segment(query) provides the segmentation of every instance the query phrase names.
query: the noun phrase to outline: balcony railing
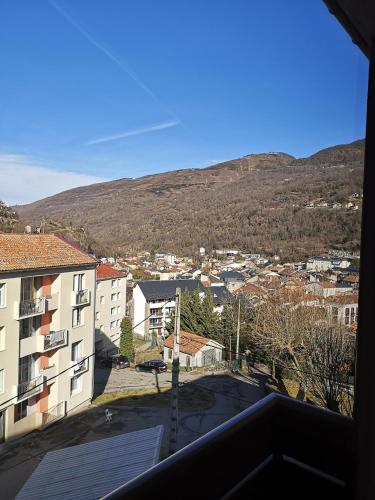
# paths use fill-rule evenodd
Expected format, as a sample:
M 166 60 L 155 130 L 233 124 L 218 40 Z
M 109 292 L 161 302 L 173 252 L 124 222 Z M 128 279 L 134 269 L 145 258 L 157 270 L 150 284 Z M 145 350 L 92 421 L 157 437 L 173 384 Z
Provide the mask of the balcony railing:
M 19 401 L 26 399 L 42 392 L 43 388 L 44 376 L 40 375 L 28 381 L 23 382 L 17 385 L 17 397 Z
M 48 351 L 49 350 L 58 348 L 67 344 L 67 329 L 62 329 L 64 330 L 52 331 L 44 336 L 44 351 Z
M 88 367 L 89 359 L 84 357 L 80 357 L 76 359 L 78 360 L 72 361 L 73 368 L 72 366 L 72 375 L 74 376 L 84 372 L 88 370 Z
M 83 289 L 85 290 L 73 291 L 73 306 L 77 307 L 78 306 L 82 306 L 91 304 L 90 303 L 90 290 L 88 289 Z
M 67 402 L 63 401 L 50 408 L 45 412 L 42 413 L 42 423 L 41 428 L 43 429 L 45 428 L 54 422 L 64 417 L 66 413 L 66 403 Z
M 269 498 L 290 499 L 315 498 L 346 499 L 352 498 L 355 464 L 354 441 L 354 421 L 325 409 L 275 394 L 265 398 L 169 457 L 136 478 L 106 496 L 105 500 L 125 498 L 140 499 L 152 497 L 156 491 L 163 491 L 163 499 L 170 500 L 177 498 L 175 488 L 165 489 L 165 485 L 172 476 L 174 485 L 182 484 L 187 477 L 197 477 L 210 463 L 210 469 L 215 471 L 215 475 L 199 484 L 199 498 L 218 498 L 233 499 L 248 498 L 254 500 Z M 177 496 L 182 500 L 191 498 L 191 490 L 180 489 Z
M 45 297 L 39 297 L 29 300 L 24 300 L 19 303 L 18 318 L 21 319 L 33 316 L 44 314 L 45 310 Z

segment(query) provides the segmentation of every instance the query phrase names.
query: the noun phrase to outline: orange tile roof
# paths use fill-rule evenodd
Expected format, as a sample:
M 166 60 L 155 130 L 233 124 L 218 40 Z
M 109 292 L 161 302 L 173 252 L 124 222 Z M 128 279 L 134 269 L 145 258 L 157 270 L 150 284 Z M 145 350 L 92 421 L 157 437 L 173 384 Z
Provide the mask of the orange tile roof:
M 97 260 L 62 239 L 52 234 L 0 234 L 0 272 L 28 270 L 77 266 L 86 265 L 90 264 L 95 265 Z
M 180 331 L 180 351 L 184 353 L 189 355 L 197 353 L 203 347 L 209 343 L 210 339 L 188 332 L 184 331 Z M 173 349 L 174 338 L 174 334 L 170 334 L 164 342 L 164 346 L 168 348 Z
M 125 273 L 119 271 L 108 265 L 104 263 L 101 264 L 96 267 L 96 278 L 98 281 L 101 280 L 105 280 L 115 278 L 120 278 L 125 276 Z

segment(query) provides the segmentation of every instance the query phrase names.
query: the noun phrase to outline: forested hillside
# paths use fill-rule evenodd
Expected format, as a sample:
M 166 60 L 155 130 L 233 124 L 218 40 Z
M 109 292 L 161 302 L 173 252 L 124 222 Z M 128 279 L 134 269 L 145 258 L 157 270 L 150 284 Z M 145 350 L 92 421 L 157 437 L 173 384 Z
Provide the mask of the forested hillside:
M 39 223 L 43 217 L 49 217 L 63 225 L 81 226 L 94 242 L 111 253 L 144 250 L 163 250 L 186 254 L 194 252 L 200 244 L 207 248 L 238 247 L 245 250 L 278 253 L 287 258 L 296 258 L 330 248 L 357 250 L 359 246 L 363 160 L 363 140 L 351 144 L 336 146 L 318 152 L 308 158 L 298 159 L 283 153 L 269 153 L 247 156 L 203 169 L 187 169 L 133 179 L 122 179 L 70 190 L 28 205 L 15 207 L 23 223 Z

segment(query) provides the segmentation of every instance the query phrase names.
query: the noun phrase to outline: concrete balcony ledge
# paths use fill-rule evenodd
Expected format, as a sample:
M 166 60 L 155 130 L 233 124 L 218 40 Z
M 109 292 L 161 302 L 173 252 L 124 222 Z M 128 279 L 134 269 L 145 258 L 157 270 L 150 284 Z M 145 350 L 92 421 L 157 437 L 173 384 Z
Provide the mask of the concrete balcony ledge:
M 45 352 L 62 347 L 66 346 L 68 341 L 68 330 L 59 330 L 57 331 L 52 331 L 45 335 L 40 335 L 40 334 L 21 339 L 20 344 L 20 358 L 34 353 L 40 352 L 39 353 Z
M 60 294 L 56 293 L 46 297 L 46 311 L 53 311 L 57 309 L 58 309 L 59 295 Z
M 91 298 L 91 293 L 89 289 L 85 289 L 83 290 L 77 291 L 73 291 L 72 294 L 72 305 L 73 307 L 86 306 L 90 304 Z
M 57 370 L 57 366 L 53 364 L 51 364 L 51 365 L 47 367 L 40 370 L 40 374 L 44 377 L 44 381 L 48 386 L 56 381 L 56 376 L 58 372 Z

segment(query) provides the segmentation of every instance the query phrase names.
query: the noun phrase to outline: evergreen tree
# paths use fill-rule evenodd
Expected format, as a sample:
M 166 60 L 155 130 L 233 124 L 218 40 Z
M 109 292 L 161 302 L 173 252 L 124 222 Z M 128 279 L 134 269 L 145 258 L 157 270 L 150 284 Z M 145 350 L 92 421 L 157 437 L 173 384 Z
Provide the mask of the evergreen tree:
M 133 337 L 132 324 L 130 318 L 124 317 L 121 322 L 120 329 L 121 327 L 120 346 L 120 353 L 125 356 L 131 361 L 135 360 L 134 359 Z

